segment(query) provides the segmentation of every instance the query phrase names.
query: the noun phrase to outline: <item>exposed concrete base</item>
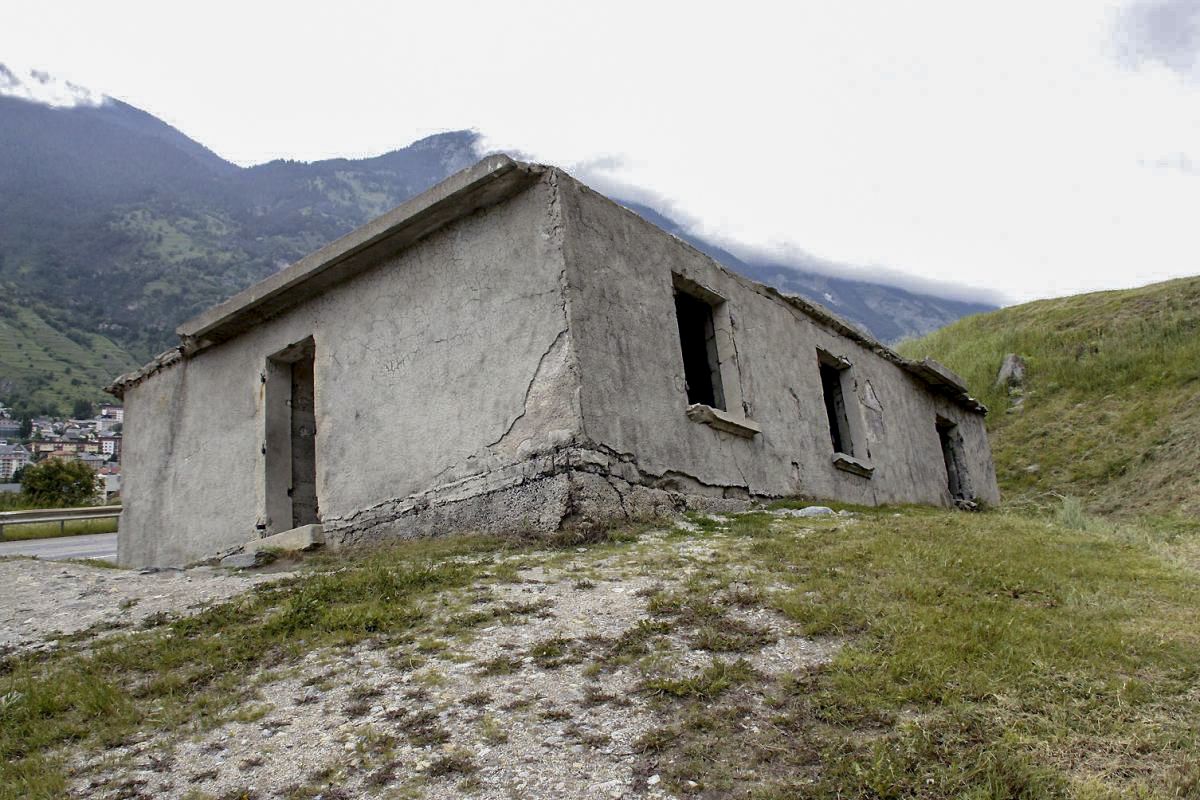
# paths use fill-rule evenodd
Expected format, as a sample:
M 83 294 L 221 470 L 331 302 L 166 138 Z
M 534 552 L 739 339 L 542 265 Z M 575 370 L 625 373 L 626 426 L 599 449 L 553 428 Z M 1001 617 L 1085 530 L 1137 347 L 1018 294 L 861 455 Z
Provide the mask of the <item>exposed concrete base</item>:
M 686 510 L 731 511 L 745 510 L 753 499 L 744 487 L 709 487 L 683 475 L 649 476 L 641 473 L 632 461 L 589 448 L 573 446 L 538 456 L 520 464 L 457 481 L 414 497 L 398 498 L 344 520 L 325 520 L 326 543 L 337 547 L 466 531 L 494 534 L 546 535 L 563 530 L 582 530 L 669 517 Z
M 248 542 L 243 549 L 246 553 L 252 553 L 266 549 L 279 549 L 287 551 L 294 551 L 307 550 L 322 545 L 325 540 L 322 524 L 311 524 L 302 526 Z

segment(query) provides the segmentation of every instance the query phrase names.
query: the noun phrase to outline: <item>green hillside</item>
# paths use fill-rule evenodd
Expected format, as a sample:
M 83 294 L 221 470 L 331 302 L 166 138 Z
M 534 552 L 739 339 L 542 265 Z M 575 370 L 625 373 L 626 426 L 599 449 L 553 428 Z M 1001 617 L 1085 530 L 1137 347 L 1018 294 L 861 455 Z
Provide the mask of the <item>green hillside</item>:
M 1090 511 L 1122 517 L 1155 517 L 1194 525 L 1200 517 L 1200 321 L 1200 276 L 1130 290 L 1102 292 L 1030 303 L 963 319 L 925 337 L 904 343 L 898 349 L 908 357 L 930 356 L 958 372 L 991 410 L 988 422 L 999 482 L 1007 503 L 1039 504 L 1058 494 L 1079 497 Z M 995 386 L 997 374 L 1007 353 L 1021 354 L 1029 366 L 1024 388 L 1013 392 Z
M 32 308 L 0 300 L 0 396 L 21 397 L 24 410 L 68 412 L 75 400 L 84 399 L 94 402 L 109 399 L 98 389 L 115 376 L 134 367 L 136 362 L 130 354 L 104 336 L 77 330 L 65 325 L 54 326 Z

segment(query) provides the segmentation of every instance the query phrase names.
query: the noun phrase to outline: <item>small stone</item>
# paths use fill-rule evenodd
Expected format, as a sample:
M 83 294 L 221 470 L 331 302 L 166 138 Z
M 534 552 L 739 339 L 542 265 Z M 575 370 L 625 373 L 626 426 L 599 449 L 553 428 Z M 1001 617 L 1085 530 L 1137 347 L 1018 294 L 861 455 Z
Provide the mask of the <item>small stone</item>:
M 1024 382 L 1026 377 L 1027 365 L 1022 357 L 1014 353 L 1006 354 L 1006 356 L 997 376 L 995 387 L 1000 388 L 1007 386 L 1021 386 Z
M 834 515 L 835 513 L 831 508 L 822 506 L 810 506 L 799 509 L 782 509 L 772 513 L 780 516 L 799 517 L 813 517 Z
M 653 786 L 659 783 L 661 779 L 660 775 L 656 774 L 651 776 L 647 780 L 647 785 Z
M 237 553 L 224 557 L 219 564 L 223 567 L 235 569 L 242 569 L 253 568 L 259 561 L 259 556 L 255 553 Z

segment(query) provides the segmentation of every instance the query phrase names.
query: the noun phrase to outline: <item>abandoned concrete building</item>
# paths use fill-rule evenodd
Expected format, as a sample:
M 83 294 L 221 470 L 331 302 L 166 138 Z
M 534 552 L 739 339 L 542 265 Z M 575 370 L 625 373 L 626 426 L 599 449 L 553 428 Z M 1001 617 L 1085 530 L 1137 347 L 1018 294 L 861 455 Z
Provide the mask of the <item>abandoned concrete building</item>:
M 956 376 L 932 362 L 908 361 L 820 307 L 744 278 L 556 169 L 493 155 L 179 327 L 182 344 L 109 388 L 126 403 L 124 510 L 120 521 L 119 560 L 126 565 L 176 565 L 229 551 L 252 540 L 319 522 L 330 546 L 455 530 L 548 530 L 670 514 L 685 508 L 731 509 L 756 499 L 798 496 L 871 504 L 999 500 L 981 406 Z

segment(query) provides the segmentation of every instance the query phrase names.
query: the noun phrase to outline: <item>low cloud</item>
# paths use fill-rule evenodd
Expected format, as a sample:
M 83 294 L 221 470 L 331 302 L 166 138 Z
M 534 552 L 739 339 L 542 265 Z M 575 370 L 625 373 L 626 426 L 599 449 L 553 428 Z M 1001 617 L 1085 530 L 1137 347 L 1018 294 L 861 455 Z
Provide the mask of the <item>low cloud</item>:
M 1002 305 L 1009 304 L 1012 300 L 1000 292 L 962 284 L 927 278 L 890 267 L 855 265 L 822 258 L 793 245 L 757 245 L 740 241 L 737 237 L 718 232 L 714 233 L 700 220 L 683 211 L 678 203 L 661 193 L 622 180 L 619 173 L 628 167 L 628 160 L 618 155 L 607 155 L 570 164 L 563 167 L 570 173 L 605 195 L 649 207 L 674 221 L 687 233 L 726 250 L 746 262 L 767 263 L 823 276 L 874 283 L 951 300 Z
M 1200 84 L 1200 4 L 1193 0 L 1137 0 L 1117 15 L 1114 36 L 1122 57 L 1134 66 L 1156 63 Z
M 56 108 L 89 107 L 98 107 L 110 99 L 104 94 L 55 77 L 44 71 L 30 69 L 12 68 L 0 62 L 0 96 L 6 96 L 38 103 Z
M 1159 172 L 1168 173 L 1175 173 L 1193 176 L 1200 176 L 1200 163 L 1184 153 L 1172 153 L 1155 159 L 1141 159 L 1139 163 L 1145 168 Z

